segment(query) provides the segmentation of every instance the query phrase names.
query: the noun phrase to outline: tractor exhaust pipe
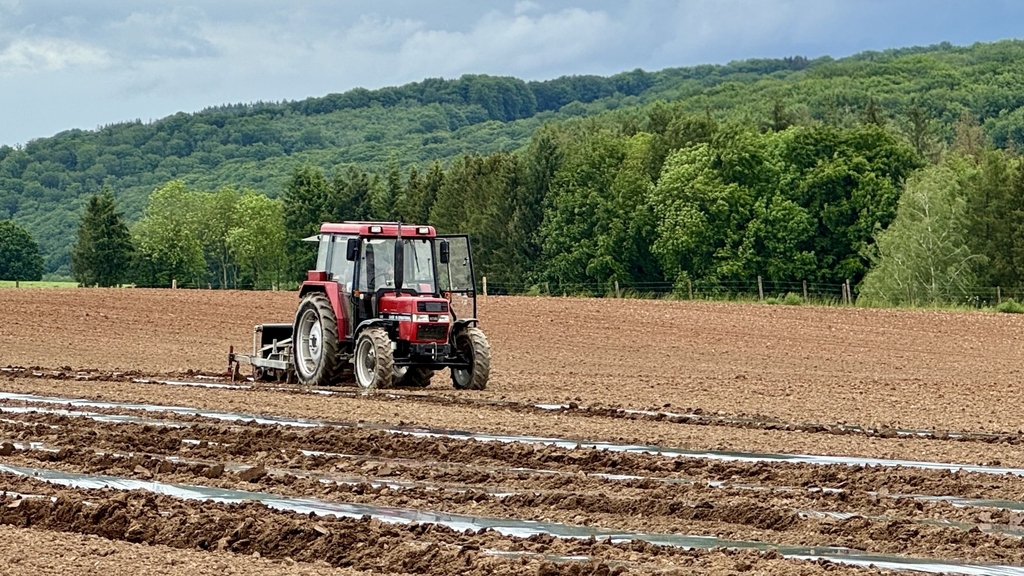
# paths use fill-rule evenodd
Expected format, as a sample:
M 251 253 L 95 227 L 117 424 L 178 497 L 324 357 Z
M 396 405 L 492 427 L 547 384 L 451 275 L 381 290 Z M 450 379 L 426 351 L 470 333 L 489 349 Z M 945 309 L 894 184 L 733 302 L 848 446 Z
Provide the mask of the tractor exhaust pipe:
M 403 287 L 404 277 L 404 245 L 402 239 L 402 224 L 399 220 L 397 228 L 397 235 L 395 247 L 394 264 L 395 268 L 394 273 L 395 292 L 396 296 L 400 295 Z

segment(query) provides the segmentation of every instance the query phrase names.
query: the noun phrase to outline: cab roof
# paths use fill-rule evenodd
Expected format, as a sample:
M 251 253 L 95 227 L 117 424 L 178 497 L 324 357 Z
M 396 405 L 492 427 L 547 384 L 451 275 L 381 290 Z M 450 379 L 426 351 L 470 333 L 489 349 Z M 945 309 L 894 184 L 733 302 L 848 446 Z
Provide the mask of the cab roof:
M 346 222 L 339 223 L 322 223 L 320 230 L 320 234 L 341 234 L 389 238 L 397 237 L 399 224 L 392 222 Z M 401 224 L 401 233 L 403 237 L 436 237 L 435 227 L 405 224 Z

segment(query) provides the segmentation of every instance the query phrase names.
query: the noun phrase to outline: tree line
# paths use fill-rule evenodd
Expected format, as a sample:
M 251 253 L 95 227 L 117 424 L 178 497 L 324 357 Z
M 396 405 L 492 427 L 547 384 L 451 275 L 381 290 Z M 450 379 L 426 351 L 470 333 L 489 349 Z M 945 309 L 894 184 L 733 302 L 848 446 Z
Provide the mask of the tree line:
M 108 190 L 91 197 L 81 220 L 72 254 L 72 272 L 79 285 L 108 287 L 126 284 L 153 287 L 168 287 L 251 288 L 256 289 L 275 288 L 287 281 L 284 251 L 285 233 L 281 202 L 248 190 L 225 188 L 214 192 L 189 190 L 182 181 L 173 181 L 152 192 L 142 219 L 129 228 L 122 213 L 117 209 L 113 194 Z
M 290 257 L 297 275 L 310 266 L 314 251 L 297 240 L 315 232 L 321 221 L 369 218 L 431 223 L 444 233 L 467 232 L 473 241 L 476 270 L 493 284 L 515 292 L 554 286 L 559 292 L 610 291 L 613 285 L 631 289 L 664 282 L 707 290 L 731 283 L 755 282 L 758 275 L 772 281 L 859 282 L 868 270 L 875 235 L 894 221 L 903 181 L 923 163 L 910 144 L 882 127 L 868 122 L 851 128 L 817 125 L 763 131 L 686 113 L 677 106 L 663 104 L 649 108 L 644 116 L 609 122 L 582 121 L 548 126 L 536 133 L 527 147 L 518 152 L 460 156 L 446 169 L 434 163 L 424 177 L 414 167 L 403 180 L 393 170 L 377 187 L 365 185 L 366 176 L 350 168 L 330 178 L 315 167 L 297 170 L 283 196 Z
M 951 142 L 934 141 L 924 155 L 906 134 L 865 110 L 862 122 L 850 127 L 822 124 L 755 127 L 688 112 L 677 104 L 659 103 L 638 114 L 551 124 L 537 131 L 526 147 L 512 153 L 464 154 L 446 167 L 438 162 L 401 171 L 394 163 L 381 175 L 348 164 L 328 173 L 310 164 L 294 170 L 278 200 L 245 189 L 195 190 L 175 180 L 152 192 L 141 219 L 129 228 L 109 189 L 88 199 L 71 259 L 75 279 L 84 285 L 187 286 L 221 288 L 292 288 L 314 264 L 316 246 L 305 241 L 324 221 L 373 220 L 434 224 L 440 232 L 467 232 L 473 240 L 476 269 L 500 289 L 512 292 L 610 293 L 613 286 L 642 291 L 653 285 L 672 284 L 678 291 L 707 293 L 754 285 L 759 277 L 777 284 L 807 281 L 837 285 L 849 279 L 863 301 L 881 304 L 978 303 L 982 287 L 1001 286 L 1010 294 L 1024 285 L 1024 163 L 1012 149 L 995 148 L 973 115 L 962 114 Z M 0 247 L 15 245 L 25 257 L 17 272 L 0 257 L 0 277 L 38 277 L 43 267 L 31 236 L 9 221 L 0 222 Z

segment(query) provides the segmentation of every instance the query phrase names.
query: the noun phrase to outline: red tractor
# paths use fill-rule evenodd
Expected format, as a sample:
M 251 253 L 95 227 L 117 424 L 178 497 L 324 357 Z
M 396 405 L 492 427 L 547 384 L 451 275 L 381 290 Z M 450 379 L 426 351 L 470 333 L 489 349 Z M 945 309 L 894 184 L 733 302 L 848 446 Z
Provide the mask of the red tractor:
M 300 303 L 293 324 L 264 324 L 255 327 L 252 356 L 229 353 L 229 369 L 237 376 L 239 361 L 253 365 L 255 379 L 295 381 L 310 386 L 327 386 L 353 379 L 360 388 L 369 389 L 397 386 L 426 387 L 437 369 L 450 368 L 452 382 L 457 389 L 485 389 L 490 371 L 490 346 L 476 319 L 476 290 L 468 236 L 462 235 L 437 235 L 433 227 L 394 223 L 348 222 L 322 224 L 319 235 L 308 239 L 319 243 L 316 269 L 309 271 L 299 290 Z

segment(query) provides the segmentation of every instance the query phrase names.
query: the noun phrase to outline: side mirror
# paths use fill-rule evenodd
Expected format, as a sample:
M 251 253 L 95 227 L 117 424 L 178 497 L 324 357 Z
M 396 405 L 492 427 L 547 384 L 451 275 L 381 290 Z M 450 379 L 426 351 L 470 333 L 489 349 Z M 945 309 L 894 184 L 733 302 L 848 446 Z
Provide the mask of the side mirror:
M 349 238 L 347 241 L 346 253 L 346 257 L 348 261 L 354 261 L 358 258 L 359 244 L 360 243 L 358 238 Z
M 448 264 L 450 259 L 450 249 L 449 242 L 445 240 L 441 240 L 439 247 L 439 262 L 442 264 Z

